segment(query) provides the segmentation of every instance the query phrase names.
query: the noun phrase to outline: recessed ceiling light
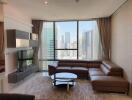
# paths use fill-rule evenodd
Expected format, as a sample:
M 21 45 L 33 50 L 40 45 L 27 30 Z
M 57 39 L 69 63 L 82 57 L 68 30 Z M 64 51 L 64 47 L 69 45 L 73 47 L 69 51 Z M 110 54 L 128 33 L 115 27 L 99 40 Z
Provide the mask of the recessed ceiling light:
M 46 0 L 44 2 L 45 5 L 48 5 L 48 1 Z
M 79 0 L 74 0 L 77 2 L 79 2 Z

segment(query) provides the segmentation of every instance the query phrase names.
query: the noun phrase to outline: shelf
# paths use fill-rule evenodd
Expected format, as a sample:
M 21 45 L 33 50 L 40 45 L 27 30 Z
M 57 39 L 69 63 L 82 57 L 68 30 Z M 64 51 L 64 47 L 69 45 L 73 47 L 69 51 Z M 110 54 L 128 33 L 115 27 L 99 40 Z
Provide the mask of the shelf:
M 29 46 L 32 47 L 37 47 L 38 45 L 38 40 L 29 40 Z
M 35 34 L 22 31 L 14 29 L 10 29 L 8 30 L 7 31 L 7 48 L 11 48 L 24 47 L 37 47 L 38 45 L 38 39 L 37 41 L 38 37 L 37 39 L 38 36 Z

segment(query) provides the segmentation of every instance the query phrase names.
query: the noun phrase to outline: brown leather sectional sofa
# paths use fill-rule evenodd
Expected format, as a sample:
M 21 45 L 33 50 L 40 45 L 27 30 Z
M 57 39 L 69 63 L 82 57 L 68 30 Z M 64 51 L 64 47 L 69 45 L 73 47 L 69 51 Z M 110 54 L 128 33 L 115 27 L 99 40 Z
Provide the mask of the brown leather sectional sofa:
M 77 74 L 78 78 L 86 78 L 90 79 L 92 86 L 95 91 L 110 92 L 119 92 L 128 93 L 129 89 L 129 82 L 123 78 L 123 69 L 120 67 L 116 65 L 109 61 L 88 61 L 72 60 L 58 60 L 60 61 L 55 61 L 54 64 L 48 66 L 49 75 L 51 75 L 58 72 L 71 72 Z
M 0 73 L 5 71 L 5 60 L 0 60 Z
M 49 76 L 50 75 L 51 75 L 55 73 L 56 72 L 70 72 L 74 73 L 78 75 L 78 78 L 88 78 L 89 77 L 88 73 L 89 75 L 88 70 L 90 68 L 99 68 L 101 63 L 101 61 L 85 61 L 71 60 L 58 60 L 60 61 L 55 61 L 53 65 L 48 65 Z

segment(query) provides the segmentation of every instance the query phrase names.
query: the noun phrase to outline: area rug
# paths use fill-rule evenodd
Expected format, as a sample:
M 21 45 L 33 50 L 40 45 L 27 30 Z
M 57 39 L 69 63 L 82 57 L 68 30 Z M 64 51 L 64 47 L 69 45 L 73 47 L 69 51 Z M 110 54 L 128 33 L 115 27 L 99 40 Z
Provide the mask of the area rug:
M 25 80 L 15 88 L 10 91 L 10 93 L 15 93 L 28 94 L 35 95 L 36 100 L 132 100 L 132 98 L 129 97 L 123 94 L 115 94 L 105 93 L 107 94 L 101 93 L 94 93 L 94 91 L 93 91 L 89 80 L 83 79 L 78 79 L 75 86 L 71 87 L 69 92 L 67 92 L 66 88 L 59 88 L 55 87 L 52 85 L 52 81 L 50 77 L 48 76 L 43 76 L 43 75 L 39 73 L 34 75 L 28 79 Z

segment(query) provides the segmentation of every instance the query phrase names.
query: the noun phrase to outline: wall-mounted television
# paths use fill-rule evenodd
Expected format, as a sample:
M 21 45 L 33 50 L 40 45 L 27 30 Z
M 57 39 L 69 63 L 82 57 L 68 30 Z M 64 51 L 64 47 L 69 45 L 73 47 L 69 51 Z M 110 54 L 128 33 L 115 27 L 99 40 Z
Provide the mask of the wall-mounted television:
M 18 60 L 28 60 L 33 59 L 34 53 L 33 49 L 29 49 L 27 50 L 21 50 L 17 51 L 17 56 Z
M 28 67 L 31 67 L 29 66 L 33 64 L 33 59 L 34 53 L 33 49 L 29 49 L 27 50 L 18 50 L 17 53 L 17 57 L 18 67 L 18 71 L 23 72 L 21 71 L 25 71 Z

